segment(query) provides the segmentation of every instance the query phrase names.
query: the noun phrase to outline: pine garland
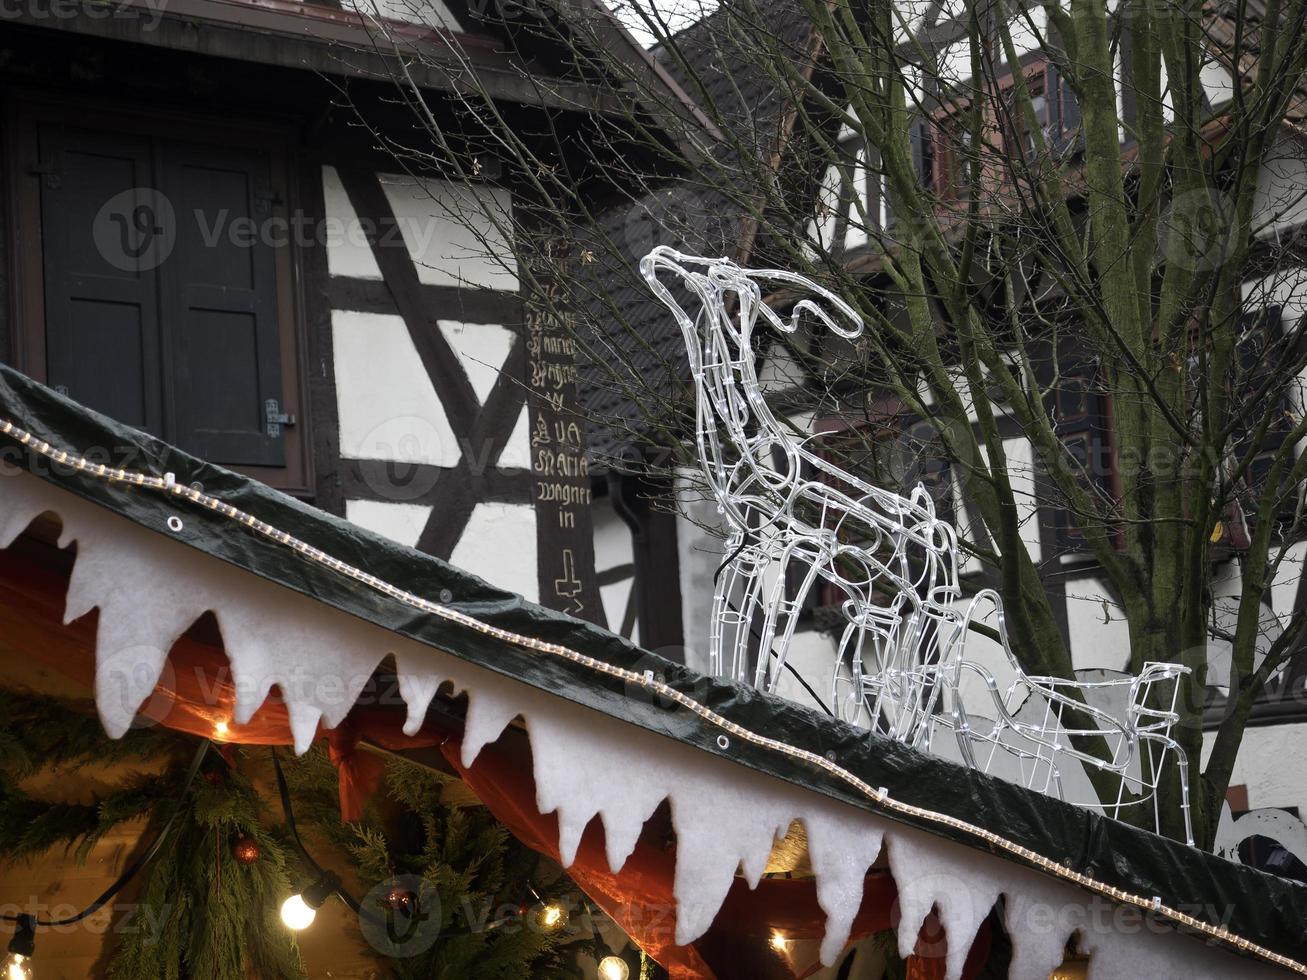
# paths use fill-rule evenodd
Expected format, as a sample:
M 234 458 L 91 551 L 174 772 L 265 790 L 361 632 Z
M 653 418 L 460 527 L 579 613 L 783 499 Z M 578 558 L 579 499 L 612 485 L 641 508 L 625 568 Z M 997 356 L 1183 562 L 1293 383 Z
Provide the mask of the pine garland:
M 364 891 L 411 874 L 439 895 L 439 934 L 427 948 L 408 958 L 389 958 L 359 935 L 359 949 L 377 960 L 380 973 L 398 980 L 487 980 L 576 976 L 563 963 L 562 937 L 535 927 L 533 917 L 514 914 L 520 902 L 532 902 L 523 884 L 539 875 L 542 860 L 511 837 L 482 807 L 466 808 L 440 803 L 442 776 L 412 764 L 394 760 L 388 765 L 382 791 L 357 824 L 340 821 L 336 770 L 321 748 L 285 765 L 300 826 L 315 831 L 310 843 L 321 860 L 334 850 L 352 866 Z M 296 980 L 305 974 L 293 936 L 279 921 L 279 902 L 312 876 L 244 770 L 252 760 L 262 764 L 265 750 L 230 747 L 210 753 L 187 794 L 165 844 L 136 880 L 134 928 L 115 933 L 107 973 L 110 980 L 182 980 L 200 976 L 208 980 Z M 134 729 L 117 741 L 106 739 L 90 705 L 0 690 L 0 855 L 8 862 L 32 859 L 61 846 L 81 862 L 104 835 L 121 824 L 147 816 L 146 839 L 153 837 L 175 801 L 195 740 L 161 728 Z M 124 763 L 148 764 L 151 774 L 131 774 L 89 804 L 36 799 L 21 788 L 22 781 L 49 768 L 65 772 Z M 233 854 L 232 844 L 246 837 L 259 848 L 259 859 L 243 865 Z M 372 893 L 374 914 L 385 914 Z
M 146 977 L 176 980 L 187 976 L 239 980 L 252 976 L 289 979 L 305 976 L 293 937 L 278 920 L 279 902 L 291 892 L 286 855 L 278 840 L 261 826 L 263 804 L 243 774 L 209 769 L 222 778 L 197 781 L 185 817 L 170 842 L 147 868 L 139 900 L 142 920 L 152 926 L 127 934 L 119 942 L 107 975 L 112 980 L 139 980 Z M 242 866 L 232 855 L 231 842 L 244 836 L 253 839 L 261 849 L 259 860 Z
M 193 783 L 164 846 L 141 874 L 132 928 L 118 932 L 106 974 L 112 980 L 207 978 L 214 980 L 247 980 L 252 976 L 293 980 L 304 975 L 293 938 L 278 920 L 278 903 L 290 892 L 285 849 L 263 826 L 264 805 L 248 780 L 214 752 L 206 758 L 202 777 Z M 133 729 L 117 742 L 107 739 L 88 705 L 0 690 L 0 853 L 10 862 L 34 858 L 61 845 L 83 862 L 99 839 L 120 824 L 148 815 L 144 839 L 152 839 L 176 797 L 194 741 L 162 728 Z M 89 805 L 36 799 L 19 788 L 21 780 L 46 769 L 70 772 L 124 761 L 166 766 L 159 775 L 133 775 Z M 231 842 L 245 835 L 257 841 L 262 857 L 249 867 L 238 864 L 231 854 Z
M 362 822 L 346 824 L 340 821 L 334 772 L 324 753 L 316 749 L 290 764 L 287 771 L 302 816 L 311 820 L 320 836 L 347 854 L 365 889 L 405 876 L 418 877 L 432 886 L 439 897 L 440 933 L 433 945 L 414 956 L 389 960 L 391 975 L 399 980 L 487 980 L 576 976 L 574 970 L 564 970 L 560 947 L 563 937 L 537 928 L 531 916 L 516 916 L 516 908 L 529 894 L 522 885 L 539 872 L 540 858 L 519 843 L 482 808 L 455 807 L 440 802 L 443 777 L 425 768 L 395 759 L 387 764 L 381 801 L 366 809 Z M 387 807 L 398 812 L 401 818 L 382 821 L 377 812 Z

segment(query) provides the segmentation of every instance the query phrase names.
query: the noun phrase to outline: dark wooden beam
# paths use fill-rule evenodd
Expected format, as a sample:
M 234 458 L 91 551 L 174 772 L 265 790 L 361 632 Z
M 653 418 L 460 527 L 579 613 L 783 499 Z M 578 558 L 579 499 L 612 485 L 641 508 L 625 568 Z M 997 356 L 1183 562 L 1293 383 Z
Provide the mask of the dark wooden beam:
M 660 653 L 675 661 L 684 662 L 684 642 L 675 514 L 653 506 L 653 500 L 670 497 L 670 488 L 646 479 L 612 472 L 608 475 L 609 493 L 615 510 L 631 530 L 635 571 L 632 593 L 641 646 Z M 624 635 L 630 635 L 628 625 L 623 623 Z
M 522 321 L 522 303 L 518 294 L 499 290 L 423 284 L 420 288 L 423 306 L 440 318 L 472 323 L 517 324 Z M 385 314 L 399 314 L 399 309 L 386 282 L 373 279 L 332 276 L 327 287 L 332 309 Z
M 341 491 L 347 499 L 409 503 L 443 508 L 449 500 L 449 483 L 460 483 L 475 501 L 527 504 L 532 502 L 532 475 L 526 470 L 502 470 L 496 467 L 493 458 L 481 469 L 470 464 L 448 467 L 384 460 L 340 459 L 338 472 Z M 446 512 L 439 519 L 447 522 L 449 518 Z
M 388 40 L 369 28 L 357 14 L 327 6 L 283 0 L 263 0 L 259 3 L 225 0 L 125 0 L 103 5 L 66 0 L 34 0 L 15 6 L 4 18 L 10 24 L 180 50 L 192 53 L 391 83 L 400 64 Z M 387 27 L 399 41 L 408 73 L 418 87 L 475 98 L 484 95 L 496 100 L 582 112 L 595 112 L 618 119 L 629 117 L 629 105 L 613 87 L 547 76 L 491 38 L 434 31 L 419 26 L 396 23 Z

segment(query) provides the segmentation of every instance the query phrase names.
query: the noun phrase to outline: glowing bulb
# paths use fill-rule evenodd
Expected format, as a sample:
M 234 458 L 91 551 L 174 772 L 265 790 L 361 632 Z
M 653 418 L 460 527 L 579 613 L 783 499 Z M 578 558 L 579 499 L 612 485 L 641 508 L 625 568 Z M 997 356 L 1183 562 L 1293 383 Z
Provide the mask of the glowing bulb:
M 295 894 L 285 900 L 280 909 L 280 915 L 283 922 L 289 929 L 296 931 L 304 929 L 312 924 L 316 915 L 316 910 L 304 901 L 302 894 Z
M 539 924 L 546 930 L 553 931 L 561 928 L 566 925 L 568 918 L 567 910 L 562 906 L 556 903 L 551 903 L 542 907 L 538 917 Z
M 597 972 L 599 980 L 628 980 L 629 974 L 629 969 L 627 965 L 619 956 L 609 955 L 600 960 Z
M 10 953 L 5 960 L 5 980 L 32 980 L 33 974 L 30 958 L 16 953 Z
M 789 947 L 789 941 L 785 935 L 778 930 L 773 930 L 770 937 L 770 945 L 773 950 L 783 953 L 787 951 Z
M 225 721 L 217 721 L 214 726 L 214 737 L 218 739 L 225 739 L 229 733 L 229 724 Z

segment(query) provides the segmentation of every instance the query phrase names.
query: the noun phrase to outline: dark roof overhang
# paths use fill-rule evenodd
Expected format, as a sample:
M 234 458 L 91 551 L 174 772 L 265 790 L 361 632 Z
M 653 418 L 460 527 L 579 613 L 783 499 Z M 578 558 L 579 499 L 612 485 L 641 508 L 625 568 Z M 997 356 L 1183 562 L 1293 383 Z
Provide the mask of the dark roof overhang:
M 356 621 L 527 689 L 533 702 L 603 715 L 605 727 L 636 733 L 648 752 L 662 745 L 686 758 L 711 758 L 728 772 L 759 774 L 801 791 L 963 846 L 996 868 L 1019 865 L 1073 888 L 1142 909 L 1249 953 L 1249 943 L 1300 964 L 1307 959 L 1307 886 L 1246 867 L 910 748 L 758 690 L 698 674 L 590 624 L 528 602 L 430 556 L 395 543 L 86 409 L 6 366 L 0 365 L 0 454 L 11 481 L 41 481 L 73 496 L 175 554 L 178 544 L 205 561 L 214 559 L 267 584 L 296 592 L 295 602 Z M 112 456 L 108 464 L 93 462 L 91 452 Z

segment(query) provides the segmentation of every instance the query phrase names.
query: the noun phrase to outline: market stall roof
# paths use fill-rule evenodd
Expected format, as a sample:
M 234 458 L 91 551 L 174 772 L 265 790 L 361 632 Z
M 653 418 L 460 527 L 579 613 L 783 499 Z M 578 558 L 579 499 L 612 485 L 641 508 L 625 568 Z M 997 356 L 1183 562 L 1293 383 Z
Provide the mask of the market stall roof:
M 1307 888 L 918 752 L 754 689 L 695 674 L 592 625 L 528 602 L 454 568 L 89 411 L 6 366 L 0 366 L 0 545 L 7 547 L 45 512 L 59 515 L 61 544 L 76 543 L 64 623 L 98 608 L 96 699 L 107 732 L 120 736 L 152 689 L 174 642 L 207 612 L 216 615 L 235 684 L 235 722 L 248 720 L 277 685 L 299 750 L 343 719 L 382 658 L 393 654 L 410 733 L 418 731 L 441 684 L 469 692 L 459 762 L 466 768 L 518 716 L 527 719 L 539 812 L 558 811 L 559 854 L 568 865 L 594 815 L 603 820 L 609 866 L 620 868 L 654 809 L 669 800 L 676 832 L 676 943 L 689 943 L 710 926 L 740 869 L 754 886 L 773 843 L 796 818 L 803 823 L 826 924 L 826 961 L 843 947 L 869 869 L 885 843 L 903 911 L 900 944 L 935 907 L 950 935 L 970 937 L 1002 893 L 1014 946 L 1013 976 L 1048 974 L 1076 930 L 1108 975 L 1211 976 L 1261 974 L 1254 959 L 1235 964 L 1201 939 L 1307 973 Z M 1013 918 L 1105 899 L 1197 934 L 1198 940 L 1147 929 L 1127 938 L 1086 918 L 1026 929 Z M 958 975 L 969 943 L 950 943 L 949 974 Z M 1151 959 L 1168 964 L 1165 975 L 1139 966 Z

